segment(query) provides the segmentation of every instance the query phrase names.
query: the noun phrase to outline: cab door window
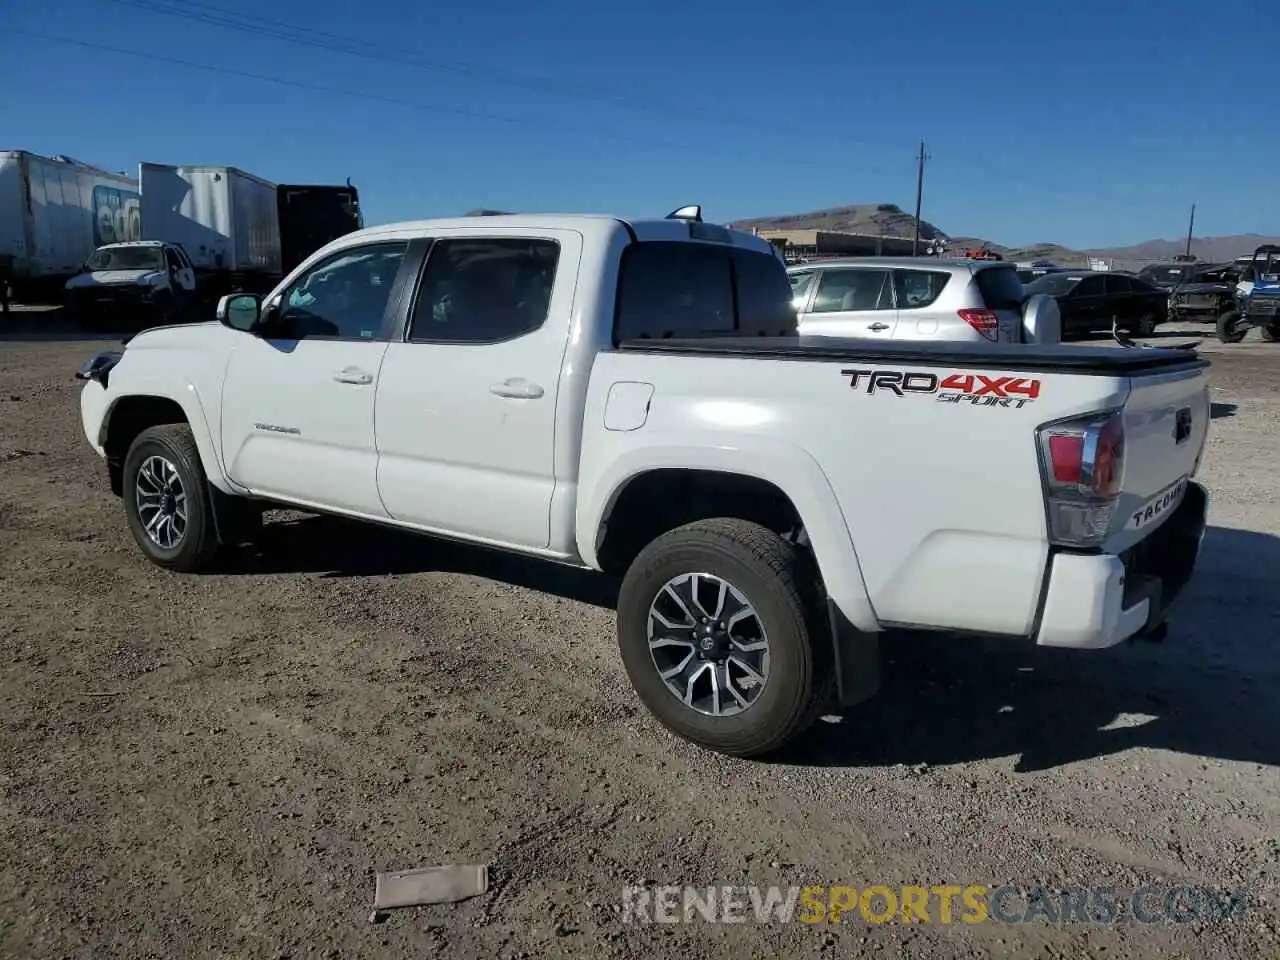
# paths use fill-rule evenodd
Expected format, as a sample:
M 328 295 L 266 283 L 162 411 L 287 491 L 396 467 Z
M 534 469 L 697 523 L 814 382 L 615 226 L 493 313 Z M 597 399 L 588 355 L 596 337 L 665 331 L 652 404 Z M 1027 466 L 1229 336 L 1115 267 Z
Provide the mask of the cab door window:
M 386 315 L 390 294 L 408 246 L 407 242 L 385 242 L 346 249 L 318 263 L 299 277 L 281 296 L 278 322 L 282 336 L 293 339 L 324 338 L 368 340 L 383 338 L 387 328 Z

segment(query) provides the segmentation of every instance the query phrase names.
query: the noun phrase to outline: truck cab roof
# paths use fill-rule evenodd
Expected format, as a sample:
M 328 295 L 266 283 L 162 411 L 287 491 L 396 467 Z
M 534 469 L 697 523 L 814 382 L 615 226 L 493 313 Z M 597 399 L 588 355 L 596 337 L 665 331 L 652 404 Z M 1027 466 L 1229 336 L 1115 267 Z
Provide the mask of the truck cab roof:
M 164 241 L 154 240 L 140 240 L 136 241 L 129 241 L 115 242 L 102 245 L 96 249 L 144 248 L 157 248 L 174 245 Z
M 568 229 L 577 231 L 589 240 L 601 240 L 611 233 L 624 230 L 636 241 L 711 242 L 727 243 L 740 248 L 776 255 L 776 247 L 764 239 L 749 233 L 713 224 L 683 219 L 626 219 L 608 215 L 579 213 L 565 214 L 546 213 L 542 214 L 506 214 L 396 222 L 367 228 L 345 235 L 341 244 L 367 242 L 375 239 L 428 234 L 436 230 L 505 229 Z

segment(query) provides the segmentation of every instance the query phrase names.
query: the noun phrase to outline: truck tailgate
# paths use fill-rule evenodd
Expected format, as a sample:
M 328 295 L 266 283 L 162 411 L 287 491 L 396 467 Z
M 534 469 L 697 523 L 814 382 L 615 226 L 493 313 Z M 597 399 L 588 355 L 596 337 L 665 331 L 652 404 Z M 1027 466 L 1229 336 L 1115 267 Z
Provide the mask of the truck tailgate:
M 1108 549 L 1123 550 L 1151 533 L 1181 500 L 1187 479 L 1195 472 L 1204 448 L 1210 416 L 1207 370 L 1206 366 L 1174 372 L 1137 374 L 1131 378 L 1131 391 L 1124 408 L 1125 444 L 1122 492 L 1111 522 Z

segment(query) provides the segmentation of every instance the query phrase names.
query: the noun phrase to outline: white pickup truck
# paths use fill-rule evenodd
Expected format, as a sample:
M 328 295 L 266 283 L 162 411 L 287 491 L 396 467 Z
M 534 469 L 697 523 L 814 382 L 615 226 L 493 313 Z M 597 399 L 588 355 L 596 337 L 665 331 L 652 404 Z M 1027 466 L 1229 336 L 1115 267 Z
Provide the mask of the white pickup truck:
M 197 287 L 194 266 L 181 245 L 154 241 L 130 241 L 104 245 L 96 249 L 77 274 L 67 281 L 64 288 L 64 303 L 72 314 L 91 325 L 101 320 L 118 318 L 119 312 L 128 311 L 138 323 L 153 320 L 169 323 L 195 300 Z
M 586 215 L 494 216 L 395 224 L 352 232 L 311 255 L 267 296 L 224 297 L 215 323 L 150 329 L 81 368 L 83 427 L 123 502 L 130 530 L 149 560 L 179 572 L 208 568 L 220 545 L 250 540 L 265 507 L 284 505 L 356 518 L 623 576 L 616 628 L 623 662 L 641 700 L 671 731 L 711 749 L 745 757 L 779 748 L 827 708 L 859 702 L 879 686 L 879 633 L 902 628 L 1006 635 L 1012 642 L 1093 649 L 1164 631 L 1166 609 L 1192 574 L 1206 522 L 1207 492 L 1194 480 L 1210 421 L 1205 360 L 1185 351 L 1001 344 L 904 343 L 797 337 L 786 268 L 767 241 L 704 222 L 696 211 L 649 222 Z

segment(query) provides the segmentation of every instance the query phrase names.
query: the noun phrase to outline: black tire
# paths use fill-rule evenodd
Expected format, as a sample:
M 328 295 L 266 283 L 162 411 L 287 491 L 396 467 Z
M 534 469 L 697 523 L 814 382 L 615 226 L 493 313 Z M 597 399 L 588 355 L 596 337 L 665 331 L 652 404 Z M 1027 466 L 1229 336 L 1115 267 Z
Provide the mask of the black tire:
M 1130 332 L 1132 336 L 1148 337 L 1154 334 L 1160 321 L 1156 314 L 1150 312 L 1146 312 L 1130 325 Z
M 1248 328 L 1236 326 L 1241 318 L 1240 310 L 1230 310 L 1218 315 L 1216 327 L 1219 340 L 1224 343 L 1237 343 L 1242 341 L 1247 333 Z
M 831 701 L 835 681 L 830 646 L 824 627 L 818 571 L 807 553 L 762 526 L 738 519 L 716 518 L 687 524 L 660 536 L 642 550 L 625 575 L 618 601 L 618 637 L 624 666 L 641 701 L 660 722 L 677 736 L 719 753 L 743 758 L 772 752 L 808 728 Z M 649 648 L 648 627 L 650 607 L 666 584 L 677 576 L 694 573 L 710 574 L 731 583 L 754 606 L 768 639 L 769 665 L 767 680 L 747 709 L 731 716 L 712 716 L 685 705 L 664 683 Z
M 126 455 L 123 467 L 123 497 L 128 525 L 142 552 L 155 564 L 166 569 L 182 572 L 197 572 L 210 567 L 219 547 L 206 477 L 192 432 L 186 424 L 166 424 L 146 429 L 135 438 Z M 185 497 L 185 529 L 171 546 L 162 545 L 147 533 L 138 502 L 139 473 L 151 457 L 158 457 L 173 466 Z
M 1270 342 L 1275 342 L 1280 341 L 1280 324 L 1272 324 L 1260 328 L 1260 332 L 1263 339 Z

